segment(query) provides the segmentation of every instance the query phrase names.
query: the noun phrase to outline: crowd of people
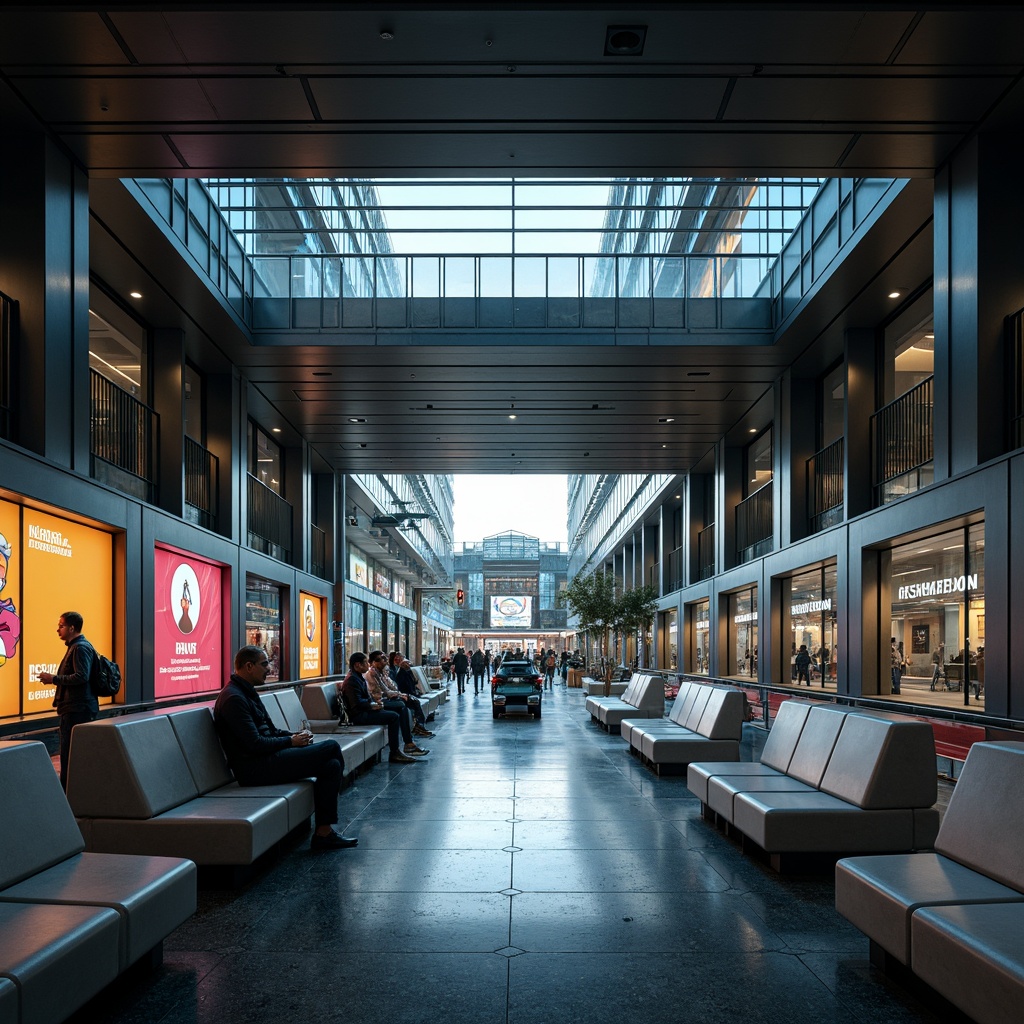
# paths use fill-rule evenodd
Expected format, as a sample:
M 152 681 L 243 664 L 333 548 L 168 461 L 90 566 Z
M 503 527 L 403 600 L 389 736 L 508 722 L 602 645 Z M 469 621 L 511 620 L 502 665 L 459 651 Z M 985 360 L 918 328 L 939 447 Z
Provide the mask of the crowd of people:
M 469 655 L 463 646 L 442 657 L 440 664 L 443 680 L 449 683 L 455 681 L 458 695 L 465 694 L 468 677 L 472 675 L 474 693 L 485 692 L 489 680 L 499 669 L 503 660 L 527 660 L 532 662 L 538 675 L 543 675 L 545 688 L 553 688 L 556 676 L 563 684 L 567 683 L 569 668 L 583 668 L 584 662 L 579 650 L 563 650 L 559 656 L 552 648 L 540 648 L 526 653 L 520 647 L 493 654 L 491 650 L 478 647 Z

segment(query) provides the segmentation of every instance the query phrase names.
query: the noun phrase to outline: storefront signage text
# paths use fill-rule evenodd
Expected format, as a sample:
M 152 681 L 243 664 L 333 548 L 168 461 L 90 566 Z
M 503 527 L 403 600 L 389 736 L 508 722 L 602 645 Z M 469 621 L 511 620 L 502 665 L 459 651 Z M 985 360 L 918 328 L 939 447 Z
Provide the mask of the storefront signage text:
M 734 623 L 741 624 L 752 622 L 757 620 L 757 612 L 749 612 L 736 615 L 734 618 Z
M 897 600 L 901 601 L 910 600 L 916 598 L 954 593 L 962 593 L 968 590 L 975 590 L 978 586 L 978 574 L 921 582 L 899 587 Z
M 832 610 L 832 599 L 820 600 L 807 602 L 791 606 L 791 615 L 795 616 L 812 613 Z

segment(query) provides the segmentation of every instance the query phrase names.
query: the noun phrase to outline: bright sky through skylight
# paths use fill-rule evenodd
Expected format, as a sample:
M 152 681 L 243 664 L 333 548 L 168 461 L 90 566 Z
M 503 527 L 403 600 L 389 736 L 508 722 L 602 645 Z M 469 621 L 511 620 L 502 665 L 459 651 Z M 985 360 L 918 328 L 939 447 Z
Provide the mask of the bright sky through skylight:
M 567 476 L 554 474 L 549 475 L 503 474 L 481 475 L 458 474 L 454 478 L 454 540 L 458 543 L 478 542 L 491 535 L 512 531 L 527 534 L 545 542 L 567 542 Z

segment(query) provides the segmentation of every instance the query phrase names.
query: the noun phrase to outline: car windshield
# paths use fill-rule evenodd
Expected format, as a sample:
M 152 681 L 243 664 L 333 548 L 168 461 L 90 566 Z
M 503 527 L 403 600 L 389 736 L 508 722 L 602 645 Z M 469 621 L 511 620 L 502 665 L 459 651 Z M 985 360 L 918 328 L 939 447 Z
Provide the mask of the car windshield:
M 502 663 L 497 674 L 501 676 L 535 675 L 536 673 L 532 664 L 525 661 L 507 661 Z

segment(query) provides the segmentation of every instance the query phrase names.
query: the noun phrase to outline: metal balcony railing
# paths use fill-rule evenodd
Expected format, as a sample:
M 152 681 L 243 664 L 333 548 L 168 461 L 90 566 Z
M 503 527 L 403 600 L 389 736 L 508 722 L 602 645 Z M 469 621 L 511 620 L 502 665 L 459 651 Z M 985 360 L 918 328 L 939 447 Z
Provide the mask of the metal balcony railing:
M 697 540 L 698 558 L 699 580 L 705 580 L 714 576 L 716 571 L 715 548 L 715 524 L 711 523 L 698 534 Z
M 839 438 L 806 461 L 808 517 L 811 533 L 816 533 L 842 520 L 844 497 L 844 438 Z
M 217 457 L 187 435 L 184 439 L 184 453 L 186 518 L 209 529 L 216 529 L 218 510 L 219 463 Z
M 874 462 L 874 483 L 877 503 L 882 504 L 919 489 L 930 481 L 934 457 L 934 377 L 930 377 L 887 405 L 872 416 L 872 427 Z
M 312 574 L 322 579 L 330 579 L 327 569 L 327 554 L 326 533 L 314 524 L 310 524 L 310 570 Z
M 736 506 L 736 523 L 737 555 L 741 563 L 768 553 L 773 549 L 773 499 L 774 481 L 770 481 L 756 491 Z
M 247 473 L 248 521 L 248 534 L 250 546 L 283 561 L 291 559 L 292 541 L 293 508 L 287 501 L 252 475 Z
M 158 416 L 153 410 L 94 370 L 90 370 L 90 405 L 91 413 L 90 432 L 91 474 L 94 478 L 151 503 L 156 501 L 156 448 L 158 437 Z

